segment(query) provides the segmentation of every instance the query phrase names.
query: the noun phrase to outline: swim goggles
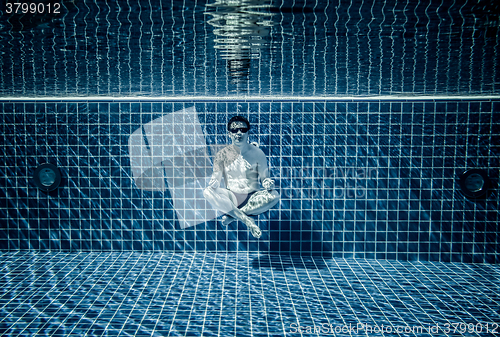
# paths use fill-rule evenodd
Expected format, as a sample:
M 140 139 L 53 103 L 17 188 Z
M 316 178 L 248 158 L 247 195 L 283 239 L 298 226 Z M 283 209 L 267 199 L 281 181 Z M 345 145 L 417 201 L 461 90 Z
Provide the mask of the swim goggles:
M 247 133 L 249 129 L 250 128 L 233 128 L 229 130 L 232 133 L 238 133 L 236 132 L 241 131 L 243 133 Z

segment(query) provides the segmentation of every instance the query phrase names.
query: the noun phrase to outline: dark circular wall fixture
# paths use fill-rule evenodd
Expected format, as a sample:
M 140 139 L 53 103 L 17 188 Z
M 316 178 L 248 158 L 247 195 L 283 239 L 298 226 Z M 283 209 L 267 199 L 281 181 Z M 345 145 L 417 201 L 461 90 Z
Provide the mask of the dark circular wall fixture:
M 487 175 L 486 171 L 478 169 L 470 169 L 461 174 L 459 182 L 462 192 L 466 197 L 475 199 L 482 198 L 486 196 L 490 187 L 490 181 Z
M 37 169 L 35 170 L 33 178 L 38 188 L 46 192 L 54 190 L 58 187 L 61 181 L 61 174 L 58 168 L 54 165 L 49 163 L 45 163 L 37 167 Z

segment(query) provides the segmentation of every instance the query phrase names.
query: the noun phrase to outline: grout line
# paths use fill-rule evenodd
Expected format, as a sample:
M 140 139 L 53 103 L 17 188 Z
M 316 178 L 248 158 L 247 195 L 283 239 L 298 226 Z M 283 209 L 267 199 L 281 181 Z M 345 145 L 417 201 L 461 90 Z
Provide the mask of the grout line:
M 170 97 L 166 96 L 151 97 L 143 96 L 123 96 L 119 97 L 109 96 L 64 96 L 30 97 L 6 97 L 0 98 L 0 102 L 49 101 L 95 101 L 100 102 L 104 101 L 123 102 L 129 101 L 138 102 L 155 102 L 159 101 L 178 102 L 192 102 L 221 101 L 250 102 L 287 101 L 301 102 L 310 101 L 379 101 L 400 101 L 422 101 L 453 100 L 496 100 L 500 99 L 500 95 L 418 95 L 414 96 L 410 95 L 375 95 L 373 96 L 223 96 L 219 97 L 209 96 L 174 96 Z

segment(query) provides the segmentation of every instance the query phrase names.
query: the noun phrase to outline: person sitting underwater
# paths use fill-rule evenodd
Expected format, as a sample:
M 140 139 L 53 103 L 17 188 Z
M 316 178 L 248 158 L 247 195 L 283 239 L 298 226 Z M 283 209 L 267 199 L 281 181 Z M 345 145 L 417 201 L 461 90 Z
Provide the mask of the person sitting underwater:
M 213 173 L 208 186 L 203 193 L 207 201 L 216 209 L 225 213 L 221 221 L 225 225 L 239 219 L 247 226 L 255 238 L 259 238 L 262 232 L 251 217 L 262 213 L 273 207 L 278 203 L 280 196 L 274 188 L 275 182 L 268 176 L 269 172 L 266 157 L 262 150 L 255 145 L 248 142 L 248 132 L 250 128 L 250 124 L 247 119 L 241 116 L 234 116 L 228 121 L 227 128 L 232 143 L 217 153 L 214 160 Z M 223 177 L 226 188 L 220 188 Z M 261 183 L 264 189 L 259 188 Z

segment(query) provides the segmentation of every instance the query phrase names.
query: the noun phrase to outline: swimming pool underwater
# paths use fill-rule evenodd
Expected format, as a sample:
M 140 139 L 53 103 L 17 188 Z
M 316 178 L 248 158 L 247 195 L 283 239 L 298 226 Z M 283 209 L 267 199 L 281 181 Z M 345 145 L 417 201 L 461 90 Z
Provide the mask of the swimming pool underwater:
M 13 252 L 2 254 L 0 286 L 3 290 L 0 299 L 1 312 L 0 331 L 3 335 L 100 336 L 418 336 L 496 336 L 500 328 L 499 267 L 494 265 L 370 260 L 252 254 L 180 253 L 49 253 Z
M 60 13 L 7 14 L 5 7 L 0 18 L 0 92 L 3 97 L 86 97 L 101 96 L 124 97 L 176 97 L 180 96 L 239 97 L 245 96 L 306 97 L 389 95 L 488 95 L 499 93 L 500 74 L 499 67 L 500 50 L 498 38 L 500 10 L 495 2 L 464 0 L 446 1 L 434 0 L 381 2 L 373 0 L 352 1 L 328 0 L 263 1 L 259 0 L 224 1 L 220 0 L 206 1 L 163 0 L 156 3 L 148 0 L 114 2 L 94 0 L 64 1 Z
M 358 1 L 322 0 L 266 1 L 262 0 L 212 1 L 157 0 L 116 1 L 82 0 L 62 2 L 61 13 L 7 13 L 8 6 L 0 8 L 0 174 L 0 334 L 8 336 L 422 336 L 497 336 L 500 332 L 500 245 L 498 184 L 500 169 L 500 5 L 481 0 Z M 250 140 L 258 142 L 266 155 L 282 199 L 277 206 L 257 220 L 264 234 L 256 241 L 239 221 L 224 229 L 216 219 L 200 218 L 186 226 L 194 201 L 167 188 L 168 181 L 162 177 L 161 190 L 142 190 L 133 170 L 139 166 L 129 144 L 132 137 L 142 158 L 150 157 L 153 121 L 166 121 L 178 111 L 189 111 L 182 123 L 167 122 L 184 130 L 182 148 L 199 143 L 211 151 L 228 142 L 225 123 L 236 113 L 247 117 L 252 124 Z M 465 198 L 457 180 L 465 170 L 480 168 L 494 181 L 486 198 Z M 35 169 L 45 161 L 58 166 L 64 178 L 59 189 L 43 193 L 32 180 Z

